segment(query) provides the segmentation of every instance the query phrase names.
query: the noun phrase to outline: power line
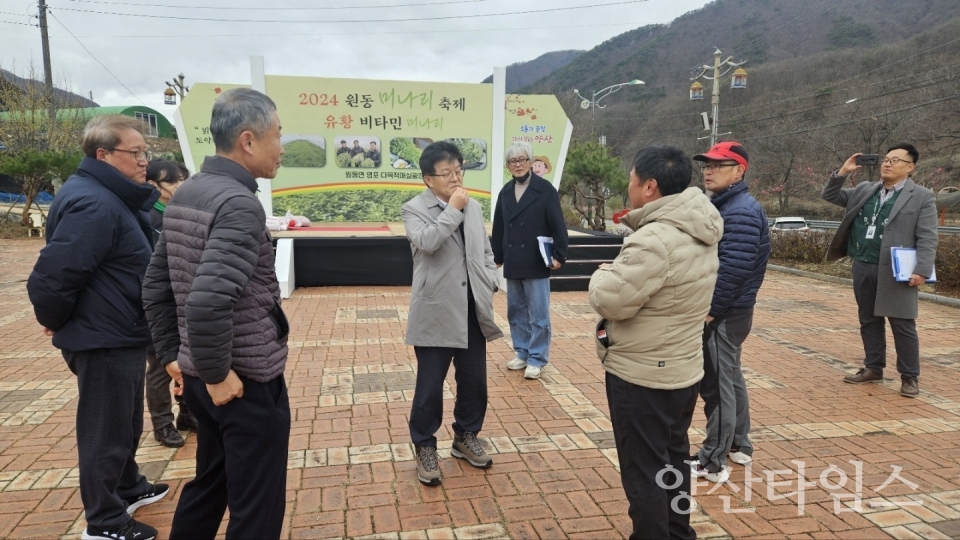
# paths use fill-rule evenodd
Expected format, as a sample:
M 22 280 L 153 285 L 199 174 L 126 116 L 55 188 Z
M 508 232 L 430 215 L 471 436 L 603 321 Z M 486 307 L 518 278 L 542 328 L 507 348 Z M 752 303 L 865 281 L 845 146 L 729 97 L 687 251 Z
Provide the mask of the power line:
M 125 89 L 139 101 L 144 107 L 148 106 L 131 90 L 102 62 L 64 25 L 51 11 L 49 15 L 54 18 L 67 33 L 71 35 L 84 50 L 99 64 Z
M 0 20 L 0 23 L 14 25 L 19 25 L 26 26 L 35 27 L 37 26 L 32 24 L 19 22 Z
M 846 102 L 840 103 L 836 103 L 819 106 L 814 105 L 780 114 L 757 119 L 747 119 L 740 121 L 736 121 L 739 119 L 728 120 L 726 125 L 736 128 L 769 120 L 779 120 L 800 114 L 822 112 L 830 108 L 846 105 Z M 953 83 L 953 77 L 949 73 L 940 77 L 925 81 L 918 81 L 913 87 L 903 86 L 890 91 L 861 98 L 857 101 L 866 101 L 924 89 L 948 83 Z M 960 66 L 960 64 L 956 64 L 950 68 Z
M 878 67 L 837 82 L 838 85 L 855 80 L 871 73 L 914 58 L 935 50 L 955 43 L 960 42 L 960 38 L 958 38 L 930 48 L 907 57 L 896 60 Z M 810 94 L 782 99 L 758 106 L 750 105 L 746 105 L 723 109 L 726 111 L 730 111 L 754 107 L 754 111 L 770 107 L 777 104 L 804 99 L 821 95 L 820 92 Z M 879 84 L 875 82 L 857 86 L 845 87 L 838 87 L 835 91 L 859 88 Z M 880 82 L 880 83 L 910 76 L 900 76 Z
M 359 5 L 343 6 L 268 7 L 260 6 L 253 7 L 233 6 L 206 6 L 190 5 L 148 4 L 128 2 L 120 2 L 101 0 L 70 0 L 74 2 L 154 8 L 189 9 L 214 9 L 220 11 L 229 11 L 234 10 L 241 11 L 296 11 L 329 10 L 344 10 L 396 8 L 427 6 L 442 6 L 454 4 L 462 4 L 488 2 L 493 0 L 454 0 L 439 2 L 425 2 L 402 4 Z
M 176 34 L 177 39 L 187 38 L 252 37 L 277 36 L 320 37 L 342 35 L 356 35 L 355 31 L 349 32 L 299 33 L 280 33 L 276 34 L 266 33 L 220 34 Z M 417 34 L 434 33 L 454 33 L 507 31 L 528 30 L 529 26 L 522 27 L 506 27 L 471 29 L 425 30 L 417 30 Z M 170 34 L 158 35 L 82 35 L 78 37 L 95 38 L 149 39 L 154 38 L 170 39 Z M 584 25 L 550 26 L 551 29 L 583 28 L 621 26 L 630 26 L 648 24 L 644 23 L 628 22 L 624 23 L 611 23 Z M 365 32 L 365 35 L 376 35 L 409 34 L 409 30 L 401 31 Z
M 740 119 L 744 119 L 747 114 L 759 111 L 776 105 L 813 97 L 821 96 L 823 92 L 819 92 L 786 98 L 763 104 L 751 104 L 724 108 L 724 111 L 738 111 L 748 109 L 742 115 L 729 119 L 724 123 L 733 123 Z M 932 68 L 923 72 L 910 73 L 864 84 L 835 88 L 831 89 L 831 93 L 840 91 L 860 89 L 905 79 L 914 78 L 920 75 L 960 66 L 960 64 L 950 66 Z M 867 74 L 922 55 L 960 41 L 960 37 L 953 40 L 936 46 L 878 67 L 871 70 L 840 81 L 836 84 L 848 82 L 861 77 Z M 701 112 L 691 112 L 668 115 L 659 115 L 632 117 L 606 117 L 605 120 L 620 120 L 624 121 L 654 119 L 660 119 L 679 118 L 689 116 L 699 116 Z M 807 105 L 801 112 L 814 110 Z M 883 95 L 863 98 L 864 100 L 882 96 Z M 794 114 L 794 111 L 788 111 L 786 115 Z
M 497 13 L 489 13 L 427 17 L 353 20 L 278 20 L 256 19 L 225 19 L 209 17 L 189 17 L 170 15 L 157 15 L 133 13 L 123 13 L 60 7 L 59 10 L 94 14 L 189 21 L 223 22 L 232 23 L 258 23 L 329 24 L 360 23 L 387 23 L 448 20 L 456 19 L 461 20 L 468 16 L 472 18 L 483 18 L 533 14 L 575 10 L 643 3 L 650 0 L 623 0 L 612 3 L 565 7 Z
M 915 109 L 921 107 L 960 98 L 960 94 L 948 96 L 920 103 L 894 110 L 881 113 L 874 113 L 868 116 L 853 119 L 826 125 L 810 127 L 783 133 L 769 135 L 765 135 L 743 138 L 744 141 L 771 138 L 822 130 L 862 121 L 874 118 L 886 116 Z

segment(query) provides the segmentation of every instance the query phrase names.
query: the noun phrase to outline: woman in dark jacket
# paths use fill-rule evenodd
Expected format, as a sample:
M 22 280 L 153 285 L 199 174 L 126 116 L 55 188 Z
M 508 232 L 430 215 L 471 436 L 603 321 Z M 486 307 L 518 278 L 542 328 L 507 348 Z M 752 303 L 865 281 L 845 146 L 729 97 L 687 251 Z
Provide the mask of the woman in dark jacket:
M 156 358 L 154 348 L 150 345 L 147 356 L 148 364 L 145 383 L 147 405 L 151 415 L 155 439 L 164 446 L 174 448 L 183 446 L 184 440 L 178 430 L 196 429 L 196 420 L 187 408 L 186 403 L 176 394 L 176 399 L 179 405 L 179 412 L 174 426 L 170 388 L 171 376 Z M 163 215 L 170 198 L 186 178 L 176 163 L 158 159 L 148 163 L 146 181 L 160 192 L 160 197 L 150 212 L 155 241 L 159 240 L 163 225 Z M 170 364 L 176 368 L 177 363 Z M 180 392 L 178 387 L 174 392 Z

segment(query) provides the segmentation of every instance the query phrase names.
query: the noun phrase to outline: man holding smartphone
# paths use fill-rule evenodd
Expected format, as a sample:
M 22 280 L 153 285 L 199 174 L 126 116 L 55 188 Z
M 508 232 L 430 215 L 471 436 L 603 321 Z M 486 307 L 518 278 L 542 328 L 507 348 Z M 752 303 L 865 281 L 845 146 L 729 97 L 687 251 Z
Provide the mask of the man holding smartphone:
M 932 191 L 916 184 L 910 179 L 920 155 L 911 143 L 899 143 L 890 148 L 881 163 L 880 182 L 862 182 L 851 188 L 842 188 L 848 176 L 862 169 L 863 154 L 853 154 L 830 178 L 822 193 L 822 198 L 832 203 L 845 207 L 845 215 L 828 251 L 827 259 L 833 261 L 849 255 L 853 260 L 853 279 L 865 356 L 864 365 L 856 374 L 846 375 L 844 382 L 855 384 L 881 381 L 886 363 L 885 317 L 890 322 L 897 354 L 897 369 L 901 376 L 901 395 L 912 398 L 919 396 L 919 343 L 915 321 L 918 315 L 918 289 L 932 274 L 938 239 L 935 197 Z M 895 281 L 891 267 L 891 247 L 907 247 L 916 249 L 917 264 L 908 283 Z

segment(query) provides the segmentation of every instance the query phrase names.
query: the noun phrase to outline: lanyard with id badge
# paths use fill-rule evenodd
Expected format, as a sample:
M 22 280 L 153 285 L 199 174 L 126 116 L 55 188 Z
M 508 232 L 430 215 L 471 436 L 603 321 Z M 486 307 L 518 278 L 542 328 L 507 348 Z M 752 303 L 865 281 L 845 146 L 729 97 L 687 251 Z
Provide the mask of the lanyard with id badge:
M 884 204 L 890 197 L 884 197 L 878 190 L 878 197 L 875 206 L 875 211 L 866 230 L 865 239 L 871 240 L 875 238 L 877 229 L 876 222 L 878 216 L 881 211 Z

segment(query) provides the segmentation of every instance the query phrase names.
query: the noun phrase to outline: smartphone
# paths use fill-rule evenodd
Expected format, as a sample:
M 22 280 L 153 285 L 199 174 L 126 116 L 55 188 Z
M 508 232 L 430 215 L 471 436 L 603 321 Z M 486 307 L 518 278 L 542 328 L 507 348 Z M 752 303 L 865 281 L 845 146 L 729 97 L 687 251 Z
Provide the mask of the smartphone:
M 879 154 L 862 154 L 856 158 L 855 164 L 859 166 L 876 166 L 879 161 Z

